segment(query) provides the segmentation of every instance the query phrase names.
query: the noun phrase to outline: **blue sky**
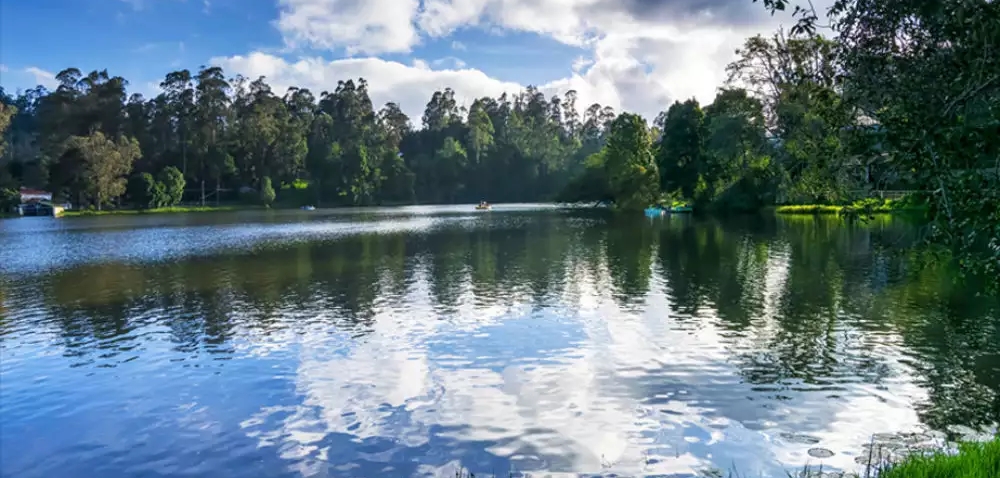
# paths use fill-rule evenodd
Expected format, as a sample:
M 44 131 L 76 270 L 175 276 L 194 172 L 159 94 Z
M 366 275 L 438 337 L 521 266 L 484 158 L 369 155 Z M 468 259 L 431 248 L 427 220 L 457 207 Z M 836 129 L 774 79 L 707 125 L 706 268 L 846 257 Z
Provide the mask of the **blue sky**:
M 131 81 L 130 91 L 156 95 L 158 82 L 171 70 L 218 63 L 231 74 L 266 75 L 279 94 L 291 84 L 317 90 L 333 88 L 338 80 L 360 75 L 369 80 L 375 102 L 397 101 L 413 116 L 436 88 L 453 87 L 461 99 L 513 90 L 532 83 L 549 94 L 561 94 L 570 89 L 578 91 L 583 108 L 593 102 L 652 115 L 673 100 L 694 96 L 708 102 L 724 77 L 723 69 L 742 39 L 752 33 L 773 31 L 777 23 L 749 0 L 529 0 L 287 0 L 4 0 L 0 12 L 0 83 L 9 91 L 52 83 L 51 76 L 71 65 L 85 71 L 104 68 Z

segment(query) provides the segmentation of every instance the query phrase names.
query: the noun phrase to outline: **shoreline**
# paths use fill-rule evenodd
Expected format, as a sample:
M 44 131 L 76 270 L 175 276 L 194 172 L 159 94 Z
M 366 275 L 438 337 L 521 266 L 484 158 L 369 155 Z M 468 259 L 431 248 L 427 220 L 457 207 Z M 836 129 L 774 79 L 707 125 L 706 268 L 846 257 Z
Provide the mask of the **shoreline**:
M 149 209 L 122 209 L 100 210 L 75 210 L 65 211 L 57 217 L 61 218 L 121 215 L 169 214 L 184 213 L 230 212 L 243 210 L 264 209 L 257 206 L 193 206 L 189 207 L 181 206 L 174 206 L 170 207 Z
M 888 204 L 883 204 L 868 208 L 850 205 L 799 204 L 801 205 L 785 205 L 765 207 L 755 211 L 743 211 L 750 214 L 768 213 L 777 216 L 826 216 L 841 215 L 853 213 L 883 215 L 910 214 L 918 214 L 926 211 L 926 208 L 908 206 L 901 207 Z M 248 211 L 253 210 L 292 210 L 300 208 L 279 205 L 268 208 L 256 205 L 226 205 L 222 206 L 174 206 L 161 208 L 145 209 L 68 210 L 56 216 L 62 218 L 125 215 L 170 214 L 224 212 Z M 416 205 L 412 203 L 374 205 L 373 207 L 402 207 Z M 22 217 L 16 214 L 0 214 L 0 219 L 10 219 Z M 316 209 L 337 209 L 345 206 L 328 206 Z M 585 209 L 590 207 L 579 206 Z M 714 211 L 724 213 L 727 211 Z

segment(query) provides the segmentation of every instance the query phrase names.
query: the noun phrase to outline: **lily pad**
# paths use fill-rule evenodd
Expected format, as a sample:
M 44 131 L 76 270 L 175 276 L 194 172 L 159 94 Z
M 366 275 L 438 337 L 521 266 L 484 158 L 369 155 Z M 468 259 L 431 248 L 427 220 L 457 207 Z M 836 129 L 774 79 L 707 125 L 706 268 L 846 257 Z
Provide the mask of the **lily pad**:
M 814 445 L 820 443 L 820 439 L 804 434 L 792 433 L 784 432 L 780 434 L 781 438 L 791 443 L 807 445 Z
M 834 456 L 834 452 L 828 449 L 824 448 L 817 447 L 809 449 L 807 453 L 812 457 L 821 459 L 828 458 Z

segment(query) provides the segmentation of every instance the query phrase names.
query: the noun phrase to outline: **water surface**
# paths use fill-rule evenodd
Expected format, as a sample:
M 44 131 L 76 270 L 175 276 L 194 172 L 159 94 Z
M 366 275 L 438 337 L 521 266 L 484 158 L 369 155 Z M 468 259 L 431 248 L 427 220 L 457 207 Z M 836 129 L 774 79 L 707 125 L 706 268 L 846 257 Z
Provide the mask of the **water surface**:
M 906 247 L 915 230 L 888 218 L 855 225 L 835 219 L 615 219 L 596 212 L 563 210 L 549 206 L 513 205 L 477 213 L 471 206 L 0 220 L 0 474 L 5 477 L 294 476 L 453 476 L 458 467 L 480 474 L 697 476 L 735 468 L 750 476 L 776 476 L 807 463 L 851 471 L 873 434 L 928 433 L 992 427 L 1000 414 L 1000 306 L 955 283 L 948 267 Z

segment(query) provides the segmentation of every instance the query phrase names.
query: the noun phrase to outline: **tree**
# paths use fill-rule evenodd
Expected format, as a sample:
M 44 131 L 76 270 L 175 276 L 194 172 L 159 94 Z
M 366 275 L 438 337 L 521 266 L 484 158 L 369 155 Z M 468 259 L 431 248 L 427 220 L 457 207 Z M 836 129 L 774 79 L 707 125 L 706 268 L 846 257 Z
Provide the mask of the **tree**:
M 131 176 L 128 186 L 128 195 L 133 204 L 142 209 L 149 209 L 161 207 L 165 204 L 166 200 L 163 184 L 156 181 L 150 173 L 142 173 Z
M 186 186 L 186 181 L 182 172 L 174 166 L 168 166 L 161 171 L 159 175 L 158 181 L 162 186 L 163 195 L 162 202 L 159 202 L 158 207 L 164 207 L 173 206 L 179 204 L 183 198 L 184 191 Z
M 622 210 L 640 210 L 653 204 L 659 197 L 659 175 L 652 151 L 652 141 L 644 119 L 637 115 L 622 112 L 612 123 L 604 155 L 610 193 L 614 197 L 615 205 Z
M 6 96 L 0 89 L 0 187 L 4 187 L 13 181 L 9 179 L 10 175 L 8 168 L 9 161 L 6 157 L 5 151 L 7 147 L 7 131 L 11 123 L 13 117 L 17 111 L 16 107 L 5 102 Z M 2 204 L 0 209 L 7 209 L 7 204 Z
M 21 203 L 19 191 L 12 188 L 0 188 L 0 213 L 6 213 L 10 211 Z
M 201 191 L 201 205 L 205 206 L 205 180 L 211 178 L 215 183 L 215 195 L 218 200 L 222 177 L 236 171 L 232 156 L 226 149 L 224 144 L 227 134 L 227 121 L 230 115 L 230 86 L 220 67 L 203 67 L 197 75 L 196 96 L 193 117 L 195 136 L 194 145 L 199 164 L 198 179 Z
M 746 90 L 735 88 L 724 88 L 719 91 L 712 104 L 704 108 L 705 140 L 703 155 L 704 161 L 701 174 L 707 188 L 705 201 L 710 200 L 713 206 L 729 210 L 740 210 L 751 211 L 774 203 L 776 185 L 773 180 L 776 172 L 769 155 L 773 149 L 767 144 L 763 106 L 758 99 L 750 96 Z
M 689 199 L 694 198 L 695 188 L 703 169 L 704 115 L 698 102 L 691 98 L 683 103 L 675 102 L 668 110 L 661 124 L 662 136 L 657 151 L 657 163 L 660 173 L 660 185 L 664 191 L 673 193 L 679 191 L 682 196 Z
M 597 203 L 601 202 L 612 203 L 615 199 L 610 188 L 610 183 L 606 166 L 605 149 L 589 156 L 584 162 L 585 166 L 584 170 L 573 178 L 569 182 L 557 197 L 557 201 L 569 203 L 592 202 Z
M 168 145 L 171 150 L 180 156 L 180 171 L 186 175 L 188 171 L 188 153 L 194 127 L 195 101 L 195 92 L 193 88 L 191 72 L 185 69 L 168 73 L 160 86 L 164 91 L 164 110 L 171 116 L 170 138 Z
M 17 108 L 2 101 L 0 101 L 0 156 L 3 156 L 6 146 L 6 133 L 11 123 L 12 118 L 17 112 Z
M 829 10 L 827 21 L 835 39 L 839 73 L 844 79 L 845 104 L 884 132 L 877 145 L 869 144 L 871 154 L 887 154 L 895 170 L 912 172 L 914 186 L 925 191 L 930 204 L 931 239 L 953 248 L 966 268 L 991 278 L 1000 273 L 1000 164 L 1000 135 L 995 134 L 1000 115 L 1000 58 L 994 52 L 1000 44 L 1000 3 L 980 0 L 949 2 L 890 0 L 875 3 L 867 0 L 835 0 Z M 791 32 L 815 40 L 820 16 L 813 8 L 795 7 L 800 21 Z M 771 11 L 787 7 L 790 0 L 762 0 Z
M 271 178 L 266 176 L 261 179 L 260 199 L 262 204 L 269 207 L 273 203 L 275 199 L 275 192 L 272 186 Z
M 81 165 L 81 180 L 83 189 L 90 198 L 92 202 L 99 210 L 112 199 L 119 197 L 126 191 L 126 176 L 131 170 L 133 162 L 142 155 L 137 140 L 122 137 L 117 143 L 107 138 L 100 132 L 95 132 L 88 136 L 74 136 L 69 139 L 65 147 L 66 155 L 78 157 Z

